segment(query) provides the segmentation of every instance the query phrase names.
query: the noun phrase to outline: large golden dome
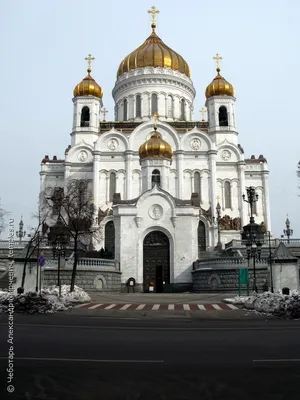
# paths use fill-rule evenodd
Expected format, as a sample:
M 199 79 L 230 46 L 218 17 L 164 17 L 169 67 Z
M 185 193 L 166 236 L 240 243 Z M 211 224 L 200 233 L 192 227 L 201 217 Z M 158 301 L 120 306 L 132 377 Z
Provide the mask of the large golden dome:
M 153 30 L 151 34 L 142 45 L 124 58 L 119 67 L 117 74 L 117 78 L 121 75 L 134 69 L 146 67 L 158 67 L 169 68 L 181 72 L 190 78 L 190 69 L 187 63 L 182 56 L 177 53 L 166 45 L 163 42 L 157 35 L 155 31 L 155 23 L 151 24 Z
M 101 86 L 97 84 L 97 83 L 92 77 L 90 74 L 92 69 L 88 68 L 87 70 L 88 74 L 74 89 L 73 93 L 74 97 L 85 96 L 94 96 L 102 99 L 103 93 Z
M 208 98 L 214 96 L 234 96 L 234 89 L 232 85 L 223 78 L 220 74 L 220 69 L 219 67 L 215 70 L 217 70 L 217 75 L 209 85 L 207 86 L 205 94 L 207 99 Z
M 155 130 L 151 136 L 149 140 L 148 140 L 140 146 L 139 151 L 139 155 L 141 160 L 147 158 L 164 158 L 171 159 L 173 155 L 173 152 L 171 147 L 167 142 L 162 139 L 160 135 L 156 130 L 156 127 Z

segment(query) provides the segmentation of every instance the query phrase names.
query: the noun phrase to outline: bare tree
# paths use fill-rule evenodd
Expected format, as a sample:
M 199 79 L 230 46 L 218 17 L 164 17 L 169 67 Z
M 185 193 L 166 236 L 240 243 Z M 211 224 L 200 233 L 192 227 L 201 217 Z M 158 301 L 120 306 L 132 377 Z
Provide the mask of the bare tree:
M 90 183 L 92 182 L 87 179 L 83 179 L 79 180 L 74 180 L 70 181 L 66 188 L 59 187 L 55 187 L 51 195 L 47 194 L 47 189 L 43 195 L 44 213 L 47 209 L 51 221 L 49 225 L 53 226 L 59 221 L 63 223 L 66 229 L 70 234 L 74 257 L 73 262 L 73 266 L 71 280 L 70 291 L 74 290 L 80 246 L 87 247 L 95 234 L 92 230 L 95 210 Z
M 9 214 L 8 213 L 3 207 L 2 209 L 1 202 L 1 198 L 0 201 L 0 236 L 4 228 L 4 219 L 5 215 Z
M 26 254 L 23 267 L 22 280 L 21 284 L 21 288 L 24 289 L 25 280 L 26 276 L 26 269 L 28 262 L 33 256 L 36 251 L 36 257 L 38 257 L 39 256 L 38 251 L 39 246 L 41 242 L 45 239 L 48 229 L 48 227 L 46 223 L 45 222 L 45 217 L 42 221 L 39 217 L 38 221 L 38 225 L 37 227 L 32 229 L 32 233 L 30 235 L 30 239 L 26 247 Z

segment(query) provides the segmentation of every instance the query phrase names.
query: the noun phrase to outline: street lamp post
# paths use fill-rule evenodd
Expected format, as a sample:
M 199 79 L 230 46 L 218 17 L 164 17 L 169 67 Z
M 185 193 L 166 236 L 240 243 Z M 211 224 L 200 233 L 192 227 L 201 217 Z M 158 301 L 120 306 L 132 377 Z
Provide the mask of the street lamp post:
M 272 294 L 274 292 L 273 281 L 273 273 L 272 256 L 271 239 L 271 235 L 270 231 L 267 231 L 268 235 L 268 239 L 269 255 L 270 274 L 270 278 L 271 290 Z
M 253 291 L 257 292 L 256 277 L 256 259 L 260 259 L 262 245 L 264 241 L 264 234 L 261 229 L 260 225 L 256 224 L 253 215 L 253 207 L 254 203 L 258 200 L 258 196 L 255 191 L 255 188 L 250 186 L 251 187 L 246 188 L 247 196 L 243 195 L 243 200 L 249 204 L 250 208 L 250 220 L 249 224 L 245 225 L 242 232 L 242 241 L 246 246 L 247 252 L 248 266 L 251 258 L 253 259 Z
M 288 237 L 287 238 L 287 243 L 290 244 L 290 238 L 293 234 L 293 230 L 290 227 L 290 221 L 288 217 L 287 218 L 285 223 L 286 225 L 286 229 L 283 230 L 284 236 Z
M 24 224 L 22 218 L 22 216 L 19 224 L 19 229 L 16 233 L 16 235 L 19 239 L 20 243 L 22 240 L 22 238 L 26 236 L 26 231 L 24 231 Z
M 61 281 L 60 277 L 61 263 L 61 256 L 65 257 L 66 249 L 67 245 L 70 240 L 70 236 L 68 230 L 65 226 L 60 217 L 57 222 L 54 226 L 50 228 L 50 231 L 48 235 L 48 239 L 52 246 L 54 260 L 58 255 L 58 267 L 57 284 L 59 288 L 59 296 L 61 296 Z
M 222 244 L 220 238 L 220 228 L 221 212 L 221 207 L 219 202 L 218 201 L 216 208 L 217 221 L 218 235 L 218 242 L 216 248 L 218 249 L 222 249 Z

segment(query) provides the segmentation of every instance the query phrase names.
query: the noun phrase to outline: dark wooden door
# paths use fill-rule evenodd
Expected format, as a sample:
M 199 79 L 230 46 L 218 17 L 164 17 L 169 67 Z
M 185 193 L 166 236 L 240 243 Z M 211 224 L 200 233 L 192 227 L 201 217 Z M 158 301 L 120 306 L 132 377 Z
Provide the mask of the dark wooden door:
M 206 232 L 205 225 L 203 221 L 199 221 L 198 230 L 198 250 L 201 251 L 206 251 Z
M 169 241 L 166 235 L 159 231 L 153 231 L 148 234 L 144 240 L 143 253 L 143 259 L 144 291 L 147 292 L 149 291 L 149 283 L 154 283 L 154 292 L 163 292 L 164 284 L 170 284 L 170 271 L 169 248 Z

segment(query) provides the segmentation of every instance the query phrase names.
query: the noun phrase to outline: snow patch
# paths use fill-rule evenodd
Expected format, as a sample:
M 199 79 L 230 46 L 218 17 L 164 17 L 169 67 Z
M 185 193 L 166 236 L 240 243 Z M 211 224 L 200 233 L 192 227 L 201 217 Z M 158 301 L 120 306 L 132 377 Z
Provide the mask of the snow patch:
M 64 311 L 70 309 L 76 303 L 84 303 L 92 301 L 90 297 L 82 288 L 75 286 L 73 292 L 70 292 L 70 285 L 62 285 L 61 290 L 61 296 L 59 296 L 59 288 L 56 286 L 42 289 L 41 293 L 31 292 L 27 292 L 23 294 L 16 295 L 6 291 L 0 291 L 0 312 L 8 312 L 9 303 L 12 301 L 14 308 L 14 312 L 19 313 L 27 313 L 31 314 L 36 313 L 53 313 L 59 311 Z
M 276 293 L 269 292 L 265 292 L 260 294 L 254 293 L 250 297 L 245 296 L 241 297 L 237 296 L 233 298 L 224 299 L 223 302 L 231 304 L 238 304 L 243 305 L 245 309 L 255 311 L 260 313 L 269 314 L 281 317 L 295 319 L 300 317 L 300 293 L 296 291 L 292 291 L 289 295 L 284 295 L 280 292 Z

